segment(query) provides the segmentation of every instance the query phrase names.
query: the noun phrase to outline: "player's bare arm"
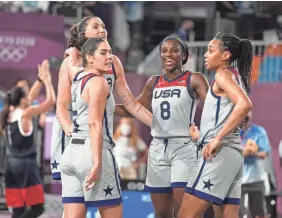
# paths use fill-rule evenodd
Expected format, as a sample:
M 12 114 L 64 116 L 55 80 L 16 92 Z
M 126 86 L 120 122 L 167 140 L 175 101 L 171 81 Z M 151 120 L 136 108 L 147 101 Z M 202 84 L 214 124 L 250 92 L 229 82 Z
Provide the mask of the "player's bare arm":
M 56 109 L 56 114 L 61 125 L 66 135 L 71 135 L 72 129 L 72 124 L 69 113 L 69 108 L 71 104 L 71 83 L 68 72 L 68 58 L 65 58 L 63 62 L 60 69 L 59 73 L 58 90 L 57 101 L 56 105 L 57 111 Z
M 250 100 L 244 91 L 237 83 L 232 77 L 232 72 L 229 70 L 224 69 L 217 72 L 215 76 L 215 92 L 220 93 L 224 94 L 222 95 L 227 95 L 230 99 L 235 105 L 235 106 L 231 114 L 227 120 L 225 124 L 217 136 L 217 139 L 221 140 L 227 135 L 233 131 L 244 119 L 252 108 L 252 104 Z
M 195 90 L 201 101 L 204 102 L 209 88 L 209 85 L 207 80 L 204 75 L 198 72 L 191 74 L 191 86 L 193 90 Z
M 119 59 L 115 56 L 114 57 L 113 62 L 116 70 L 117 76 L 116 82 L 115 85 L 115 91 L 121 99 L 122 103 L 126 109 L 126 110 L 143 123 L 148 126 L 151 127 L 152 123 L 152 114 L 141 104 L 135 99 L 129 88 L 125 79 L 123 66 L 122 65 Z
M 153 93 L 153 84 L 155 83 L 156 77 L 157 76 L 152 76 L 146 83 L 141 94 L 135 99 L 148 110 L 151 112 L 152 112 L 151 104 Z M 132 117 L 132 115 L 128 112 L 124 106 L 125 105 L 116 105 L 115 110 L 115 115 L 117 115 L 123 117 Z

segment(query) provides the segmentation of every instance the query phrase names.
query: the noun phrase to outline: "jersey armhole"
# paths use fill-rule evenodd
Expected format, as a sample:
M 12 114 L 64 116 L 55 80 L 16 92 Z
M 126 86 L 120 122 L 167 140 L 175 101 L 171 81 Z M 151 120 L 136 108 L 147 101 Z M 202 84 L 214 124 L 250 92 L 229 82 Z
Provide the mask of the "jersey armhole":
M 154 83 L 152 87 L 152 89 L 153 91 L 158 83 L 160 76 L 159 74 L 156 78 Z
M 188 71 L 185 72 L 189 73 L 188 77 L 187 78 L 186 85 L 189 96 L 193 99 L 195 99 L 198 97 L 194 97 L 193 94 L 194 93 L 195 93 L 191 88 L 191 76 L 194 74 L 192 72 Z
M 82 78 L 81 89 L 81 95 L 83 91 L 87 82 L 92 78 L 98 75 L 95 75 L 97 74 L 91 73 Z
M 78 71 L 73 80 L 73 81 L 77 81 L 78 77 L 84 70 L 80 70 L 82 71 Z
M 33 131 L 33 124 L 32 120 L 29 121 L 31 126 L 30 125 L 30 129 L 29 132 L 25 133 L 22 126 L 22 120 L 23 116 L 21 115 L 18 119 L 18 124 L 19 130 L 22 136 L 27 137 L 31 135 Z

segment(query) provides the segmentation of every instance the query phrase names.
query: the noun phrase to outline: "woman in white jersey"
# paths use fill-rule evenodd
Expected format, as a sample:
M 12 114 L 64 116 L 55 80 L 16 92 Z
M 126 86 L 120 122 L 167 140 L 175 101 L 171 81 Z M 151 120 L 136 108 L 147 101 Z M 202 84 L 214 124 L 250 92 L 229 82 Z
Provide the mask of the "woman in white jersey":
M 97 207 L 102 217 L 109 218 L 114 217 L 121 218 L 122 214 L 121 195 L 117 167 L 112 151 L 112 136 L 113 116 L 115 105 L 114 99 L 107 82 L 107 80 L 102 75 L 112 69 L 113 57 L 112 52 L 108 42 L 101 38 L 89 38 L 81 48 L 84 71 L 74 77 L 71 87 L 73 119 L 74 127 L 71 139 L 62 156 L 61 163 L 62 185 L 62 195 L 64 206 L 64 218 L 81 217 L 85 217 L 86 213 L 86 207 Z M 75 71 L 79 68 L 75 67 L 70 69 Z
M 75 78 L 69 70 L 68 62 L 70 61 L 66 51 L 66 57 L 63 62 L 59 74 L 57 104 L 56 103 L 57 108 L 56 112 L 59 122 L 55 117 L 53 124 L 51 148 L 51 167 L 53 179 L 60 179 L 60 159 L 68 139 L 65 135 L 71 135 L 72 129 L 71 115 L 70 114 L 69 109 L 71 101 L 70 89 L 71 85 L 71 78 Z M 113 55 L 113 69 L 103 75 L 107 80 L 111 90 L 114 90 L 121 99 L 124 105 L 125 105 L 129 112 L 146 125 L 151 126 L 151 119 L 152 115 L 140 104 L 135 100 L 129 88 L 125 79 L 123 66 L 117 56 Z M 103 21 L 98 17 L 85 17 L 71 29 L 71 36 L 68 42 L 67 48 L 76 48 L 78 52 L 77 60 L 82 67 L 82 59 L 79 51 L 85 39 L 92 37 L 100 37 L 107 40 L 107 32 Z M 64 131 L 61 130 L 63 126 Z M 72 72 L 75 74 L 78 72 Z
M 207 69 L 215 72 L 215 79 L 210 88 L 206 98 L 201 120 L 199 147 L 204 145 L 202 162 L 195 176 L 188 181 L 178 218 L 184 218 L 201 217 L 210 205 L 214 204 L 222 206 L 223 217 L 230 217 L 235 218 L 239 216 L 239 211 L 241 192 L 241 187 L 243 160 L 242 149 L 239 129 L 238 127 L 252 108 L 252 104 L 245 91 L 249 92 L 250 86 L 252 59 L 252 46 L 249 40 L 239 38 L 231 34 L 218 33 L 213 40 L 210 41 L 207 52 L 205 54 L 205 64 Z M 236 66 L 238 71 L 234 68 L 231 66 Z
M 206 78 L 200 73 L 194 73 L 183 70 L 183 65 L 187 62 L 189 53 L 187 45 L 180 39 L 176 36 L 169 36 L 162 41 L 160 45 L 160 54 L 166 73 L 161 75 L 151 77 L 147 82 L 142 92 L 137 100 L 149 110 L 153 112 L 153 121 L 151 131 L 153 138 L 149 149 L 147 173 L 145 188 L 146 191 L 150 192 L 155 211 L 156 218 L 171 218 L 174 210 L 177 215 L 181 203 L 186 184 L 198 163 L 197 153 L 197 147 L 192 141 L 189 133 L 188 128 L 193 122 L 198 101 L 201 100 L 204 102 L 208 88 L 208 84 Z M 126 113 L 121 108 L 117 108 L 120 115 L 125 117 Z

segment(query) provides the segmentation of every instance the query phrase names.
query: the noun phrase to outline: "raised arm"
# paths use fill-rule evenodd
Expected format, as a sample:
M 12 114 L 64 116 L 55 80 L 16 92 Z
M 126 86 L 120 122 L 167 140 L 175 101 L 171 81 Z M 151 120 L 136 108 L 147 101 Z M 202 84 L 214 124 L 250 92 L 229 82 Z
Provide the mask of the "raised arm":
M 102 143 L 103 125 L 104 113 L 106 105 L 107 97 L 109 91 L 107 81 L 102 77 L 92 77 L 86 85 L 87 90 L 85 90 L 88 94 L 88 108 L 89 116 L 88 123 L 89 121 L 90 141 L 91 149 L 93 161 L 94 165 L 88 178 L 86 188 L 88 189 L 91 185 L 97 178 L 99 174 L 101 168 L 102 160 Z
M 247 115 L 248 113 L 252 108 L 252 104 L 250 100 L 244 91 L 232 77 L 232 73 L 228 70 L 223 70 L 218 72 L 215 76 L 215 82 L 216 86 L 226 94 L 231 100 L 235 105 L 235 106 L 232 111 L 231 114 L 218 134 L 216 138 L 221 141 L 224 137 L 233 131 L 236 127 L 240 125 Z
M 200 100 L 204 102 L 209 88 L 209 85 L 207 80 L 203 74 L 199 73 L 193 73 L 191 76 L 191 88 L 196 92 L 200 99 Z
M 146 83 L 143 90 L 140 95 L 135 99 L 148 110 L 151 112 L 152 112 L 151 104 L 153 92 L 153 85 L 156 79 L 156 76 L 152 76 Z M 116 115 L 123 117 L 133 117 L 126 109 L 124 106 L 125 105 L 116 105 L 115 110 L 115 115 Z
M 141 104 L 135 99 L 130 90 L 125 79 L 123 66 L 122 65 L 119 59 L 115 56 L 114 57 L 114 64 L 116 71 L 117 75 L 117 79 L 115 85 L 115 90 L 118 95 L 121 99 L 124 106 L 127 111 L 143 123 L 148 126 L 151 127 L 152 123 L 152 114 Z
M 42 74 L 44 74 L 43 78 L 43 82 L 45 86 L 46 92 L 46 98 L 44 102 L 40 104 L 35 106 L 31 106 L 24 110 L 22 121 L 23 128 L 28 127 L 28 123 L 32 117 L 48 111 L 49 110 L 54 106 L 56 100 L 55 95 L 54 89 L 51 80 L 51 76 L 49 71 L 46 71 Z
M 38 68 L 38 78 L 33 84 L 28 94 L 28 100 L 32 103 L 34 99 L 38 96 L 41 90 L 43 82 L 42 78 L 43 68 L 50 70 L 49 61 L 44 59 L 41 65 L 39 63 Z

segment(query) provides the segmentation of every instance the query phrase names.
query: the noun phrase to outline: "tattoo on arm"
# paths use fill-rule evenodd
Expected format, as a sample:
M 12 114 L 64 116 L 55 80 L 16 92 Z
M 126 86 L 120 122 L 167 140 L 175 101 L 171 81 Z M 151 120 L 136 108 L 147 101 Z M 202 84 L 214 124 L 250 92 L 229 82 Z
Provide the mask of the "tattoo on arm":
M 141 109 L 143 106 L 142 107 L 141 103 L 139 107 L 136 111 L 137 114 Z
M 131 98 L 130 100 L 129 96 L 126 95 L 126 93 L 122 93 L 124 92 L 120 93 L 121 99 L 122 100 L 124 105 L 127 106 L 131 104 L 134 100 L 134 98 Z

